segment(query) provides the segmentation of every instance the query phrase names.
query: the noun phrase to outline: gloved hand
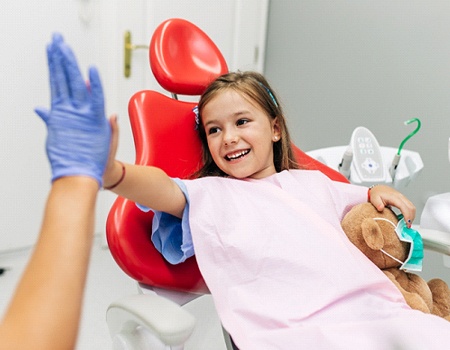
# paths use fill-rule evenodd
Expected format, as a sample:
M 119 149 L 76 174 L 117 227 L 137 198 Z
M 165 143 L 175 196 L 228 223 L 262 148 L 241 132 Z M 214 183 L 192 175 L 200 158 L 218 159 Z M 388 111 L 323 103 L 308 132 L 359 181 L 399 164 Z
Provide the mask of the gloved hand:
M 52 169 L 52 181 L 64 176 L 83 175 L 95 178 L 101 188 L 103 173 L 105 169 L 109 151 L 111 134 L 111 128 L 109 122 L 105 117 L 103 91 L 98 71 L 92 66 L 89 70 L 89 85 L 85 83 L 81 74 L 75 57 L 69 46 L 65 44 L 61 35 L 54 33 L 52 42 L 47 46 L 47 53 L 50 79 L 51 99 L 51 110 L 36 107 L 35 111 L 47 125 L 48 133 L 46 144 L 47 155 Z

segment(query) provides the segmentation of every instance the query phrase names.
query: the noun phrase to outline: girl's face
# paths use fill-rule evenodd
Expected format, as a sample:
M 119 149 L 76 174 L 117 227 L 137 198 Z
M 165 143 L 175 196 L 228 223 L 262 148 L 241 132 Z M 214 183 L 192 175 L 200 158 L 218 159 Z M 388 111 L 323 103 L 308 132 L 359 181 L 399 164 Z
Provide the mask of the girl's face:
M 230 176 L 236 178 L 263 178 L 276 173 L 273 158 L 273 142 L 279 141 L 280 133 L 277 119 L 272 119 L 258 106 L 234 90 L 229 89 L 219 93 L 203 107 L 202 118 L 209 150 L 214 161 L 221 170 Z

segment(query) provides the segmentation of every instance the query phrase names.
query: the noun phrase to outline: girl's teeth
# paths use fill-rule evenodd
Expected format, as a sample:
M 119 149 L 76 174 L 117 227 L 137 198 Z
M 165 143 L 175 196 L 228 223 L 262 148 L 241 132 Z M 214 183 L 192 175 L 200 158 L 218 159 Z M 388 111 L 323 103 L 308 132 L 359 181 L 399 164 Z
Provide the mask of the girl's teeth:
M 231 155 L 227 156 L 228 159 L 236 159 L 248 153 L 248 151 L 244 151 Z

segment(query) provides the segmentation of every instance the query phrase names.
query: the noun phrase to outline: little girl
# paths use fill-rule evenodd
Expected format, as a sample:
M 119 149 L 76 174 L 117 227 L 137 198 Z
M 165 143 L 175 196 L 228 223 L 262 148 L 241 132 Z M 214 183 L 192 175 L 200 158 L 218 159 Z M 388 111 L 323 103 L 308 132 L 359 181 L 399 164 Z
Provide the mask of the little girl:
M 195 179 L 183 180 L 170 178 L 159 168 L 124 164 L 115 160 L 118 131 L 116 119 L 111 119 L 112 137 L 110 155 L 103 177 L 104 187 L 136 202 L 144 210 L 148 207 L 155 211 L 153 242 L 169 262 L 178 263 L 195 254 L 202 274 L 210 290 L 223 325 L 240 350 L 253 349 L 441 349 L 450 343 L 450 323 L 440 318 L 410 309 L 399 291 L 385 275 L 349 242 L 340 225 L 341 219 L 353 205 L 369 200 L 380 212 L 386 206 L 395 206 L 402 212 L 407 222 L 412 223 L 416 211 L 411 202 L 393 188 L 380 185 L 371 189 L 332 181 L 318 171 L 303 170 L 295 161 L 284 116 L 276 96 L 266 80 L 259 73 L 227 73 L 212 82 L 200 98 L 197 116 L 199 135 L 203 144 L 203 165 Z M 72 55 L 66 55 L 67 65 L 77 65 Z

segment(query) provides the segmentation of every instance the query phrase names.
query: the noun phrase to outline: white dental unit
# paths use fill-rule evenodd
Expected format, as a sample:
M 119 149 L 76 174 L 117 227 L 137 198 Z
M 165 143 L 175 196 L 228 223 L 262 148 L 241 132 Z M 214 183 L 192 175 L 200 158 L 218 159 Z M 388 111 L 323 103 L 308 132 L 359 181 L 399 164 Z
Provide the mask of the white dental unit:
M 412 119 L 405 122 L 406 125 L 417 121 L 417 128 L 403 140 L 398 149 L 390 147 L 380 146 L 374 135 L 367 129 L 363 127 L 358 127 L 353 131 L 349 145 L 319 149 L 307 152 L 311 156 L 332 168 L 339 171 L 352 183 L 365 186 L 371 186 L 377 184 L 386 184 L 402 190 L 419 175 L 424 166 L 420 154 L 416 152 L 403 149 L 403 146 L 407 140 L 419 131 L 421 125 L 419 119 Z M 444 265 L 450 268 L 450 224 L 444 221 L 450 211 L 450 193 L 445 193 L 428 198 L 421 217 L 420 226 L 412 227 L 420 232 L 426 249 L 444 254 Z M 450 159 L 450 140 L 449 142 L 449 161 Z

